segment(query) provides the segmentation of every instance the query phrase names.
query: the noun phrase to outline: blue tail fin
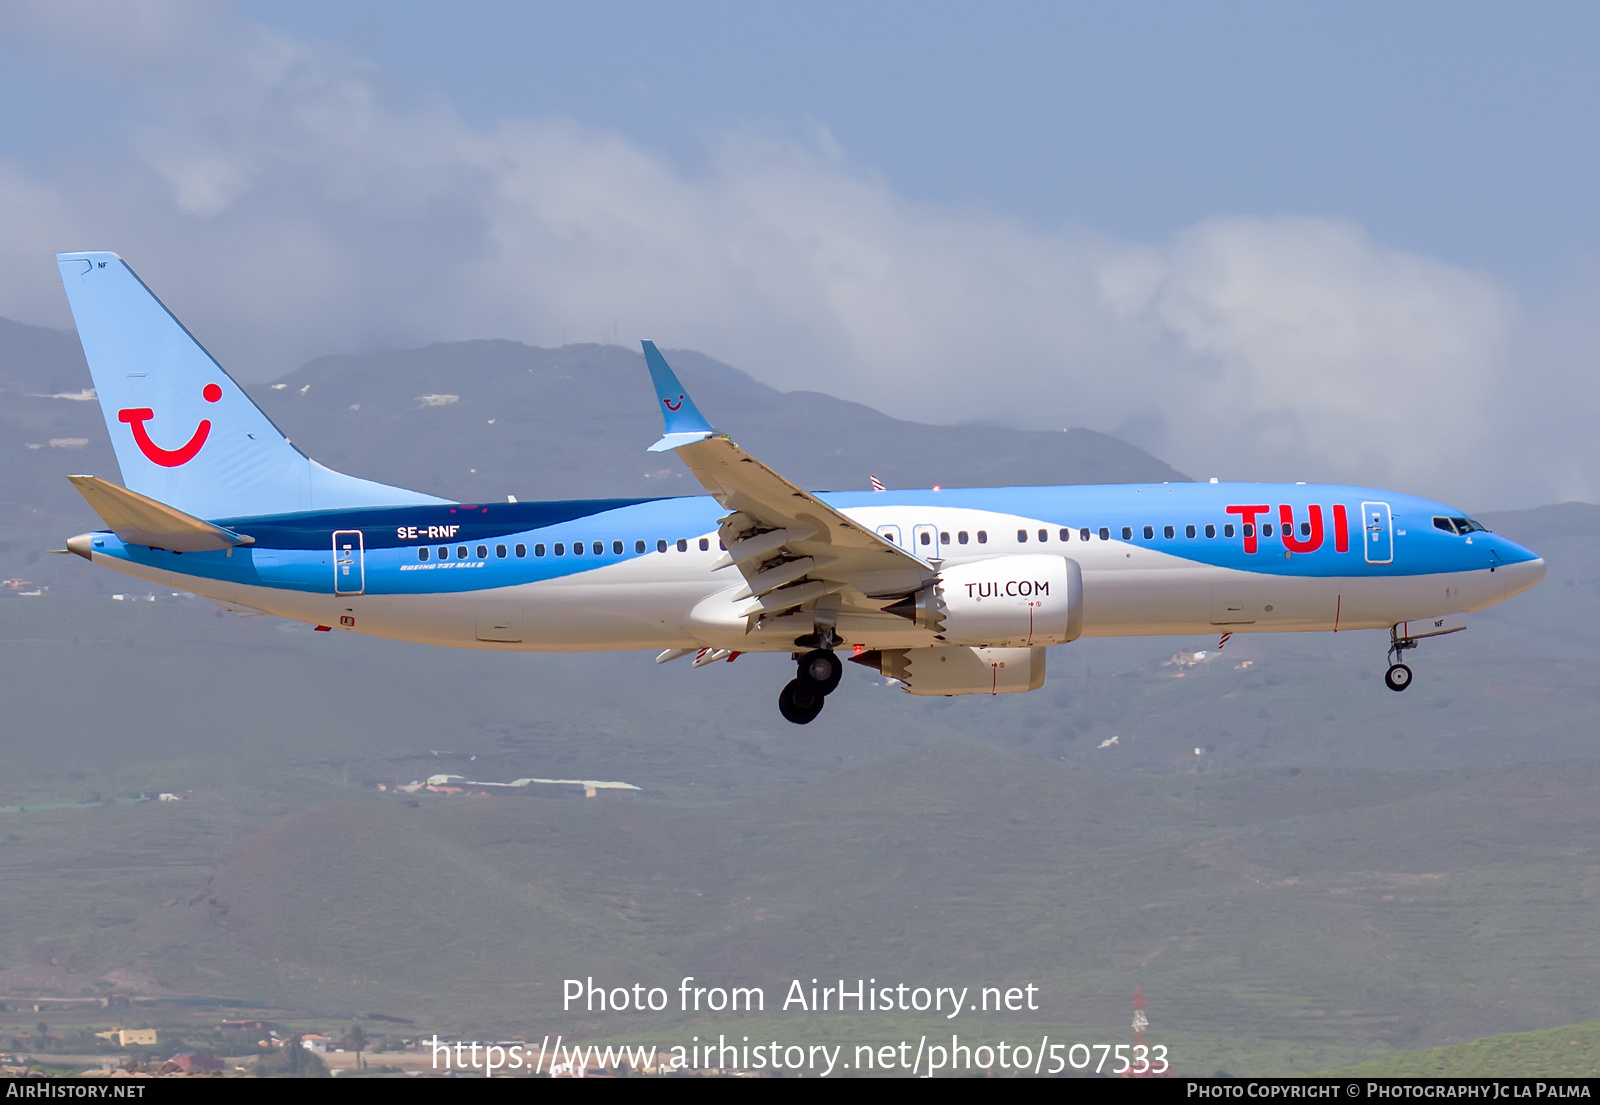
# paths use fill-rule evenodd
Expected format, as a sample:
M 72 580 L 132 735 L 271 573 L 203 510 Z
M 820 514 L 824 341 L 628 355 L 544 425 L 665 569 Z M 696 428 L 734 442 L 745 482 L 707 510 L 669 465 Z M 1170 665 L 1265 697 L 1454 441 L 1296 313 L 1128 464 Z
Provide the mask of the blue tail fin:
M 58 265 L 126 487 L 197 517 L 209 519 L 363 507 L 438 503 L 446 500 L 345 475 L 319 465 L 297 450 L 121 259 L 109 251 L 58 254 Z

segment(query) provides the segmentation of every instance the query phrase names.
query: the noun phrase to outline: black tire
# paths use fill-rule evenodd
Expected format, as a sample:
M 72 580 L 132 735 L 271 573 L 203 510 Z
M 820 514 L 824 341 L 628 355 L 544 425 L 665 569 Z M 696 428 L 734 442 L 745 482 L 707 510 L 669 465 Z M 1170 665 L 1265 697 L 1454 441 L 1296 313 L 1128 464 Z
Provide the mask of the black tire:
M 1384 678 L 1386 686 L 1393 691 L 1400 692 L 1408 688 L 1412 682 L 1413 674 L 1410 668 L 1404 664 L 1397 663 L 1390 666 Z
M 815 685 L 823 696 L 833 693 L 842 678 L 843 670 L 842 662 L 833 651 L 817 648 L 801 657 L 797 666 L 797 678 L 809 681 Z
M 797 678 L 786 684 L 779 696 L 779 709 L 782 716 L 790 722 L 799 725 L 810 724 L 820 713 L 825 703 L 825 697 L 808 681 Z

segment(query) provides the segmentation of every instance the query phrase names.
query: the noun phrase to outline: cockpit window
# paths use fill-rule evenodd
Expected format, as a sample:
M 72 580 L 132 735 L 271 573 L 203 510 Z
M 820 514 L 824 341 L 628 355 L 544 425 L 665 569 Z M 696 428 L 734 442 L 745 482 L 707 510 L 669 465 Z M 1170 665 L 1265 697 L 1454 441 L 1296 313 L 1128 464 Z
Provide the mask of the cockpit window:
M 1433 518 L 1433 524 L 1435 528 L 1454 534 L 1456 530 L 1452 519 L 1445 517 L 1439 517 L 1437 516 Z
M 1434 516 L 1433 521 L 1434 527 L 1443 531 L 1460 535 L 1465 535 L 1476 532 L 1489 532 L 1482 524 L 1472 519 L 1464 517 L 1444 517 Z

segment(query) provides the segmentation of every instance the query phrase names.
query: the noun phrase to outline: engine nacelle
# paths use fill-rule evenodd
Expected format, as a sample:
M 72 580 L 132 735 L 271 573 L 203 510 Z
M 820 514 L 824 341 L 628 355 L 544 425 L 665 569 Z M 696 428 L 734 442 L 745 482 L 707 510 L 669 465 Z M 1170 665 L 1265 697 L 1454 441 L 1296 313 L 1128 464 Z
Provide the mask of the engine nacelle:
M 934 632 L 940 640 L 956 644 L 997 647 L 1024 647 L 1068 643 L 1082 634 L 1082 573 L 1077 561 L 1056 555 L 1027 554 L 994 557 L 945 569 L 934 584 L 888 609 Z
M 1015 693 L 1038 689 L 1045 681 L 1046 649 L 1042 647 L 1024 648 L 979 648 L 956 646 L 907 649 L 884 650 L 878 655 L 876 665 L 882 673 L 902 682 L 910 694 L 930 696 Z

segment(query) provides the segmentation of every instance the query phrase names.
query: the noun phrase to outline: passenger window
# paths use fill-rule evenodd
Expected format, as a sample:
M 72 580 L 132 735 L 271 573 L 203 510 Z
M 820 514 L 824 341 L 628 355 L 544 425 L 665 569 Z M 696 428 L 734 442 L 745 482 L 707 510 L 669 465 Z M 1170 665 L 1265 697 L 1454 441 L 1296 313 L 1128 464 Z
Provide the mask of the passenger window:
M 1017 541 L 1020 543 L 1026 543 L 1028 539 L 1027 531 L 1019 529 L 1017 532 Z
M 1090 540 L 1090 531 L 1087 527 L 1080 529 L 1080 539 L 1084 541 Z
M 1216 529 L 1215 525 L 1209 524 L 1205 528 L 1205 536 L 1208 538 L 1216 538 Z
M 1193 524 L 1185 526 L 1185 534 L 1186 538 L 1192 539 L 1196 537 L 1196 528 Z
M 457 558 L 463 560 L 468 558 L 468 548 L 465 546 L 457 546 Z
M 1311 532 L 1311 524 L 1308 521 L 1300 523 L 1300 531 L 1302 537 L 1309 537 Z
M 440 547 L 437 551 L 437 558 L 442 561 L 449 558 L 449 551 L 448 547 Z
M 1133 536 L 1133 531 L 1132 527 L 1122 527 L 1121 535 L 1123 540 L 1131 540 Z
M 719 551 L 726 551 L 726 547 L 724 541 L 719 538 L 718 543 L 718 547 Z
M 553 551 L 555 556 L 565 556 L 565 544 L 559 542 L 555 543 Z
M 642 540 L 636 540 L 635 545 L 635 554 L 642 554 L 646 552 L 646 543 Z
M 604 543 L 597 541 L 592 543 L 591 551 L 595 555 L 602 555 L 604 551 Z
M 1224 528 L 1223 532 L 1225 537 L 1231 538 L 1235 536 L 1235 527 L 1233 523 L 1224 524 Z
M 1253 523 L 1245 523 L 1243 526 L 1243 537 L 1248 538 L 1255 536 L 1255 528 Z
M 497 558 L 507 558 L 507 547 L 504 545 L 496 545 L 496 554 Z
M 1098 534 L 1100 540 L 1107 541 L 1110 539 L 1110 531 L 1108 527 L 1100 527 Z
M 1040 529 L 1037 536 L 1040 543 L 1046 543 L 1048 540 L 1048 531 L 1044 529 Z
M 583 555 L 585 547 L 584 542 L 579 541 L 572 544 L 572 555 L 577 556 Z
M 1175 530 L 1172 525 L 1168 525 L 1163 528 L 1163 534 L 1165 538 L 1170 539 L 1174 538 L 1175 534 Z
M 709 551 L 709 539 L 705 538 L 701 538 L 698 543 L 700 551 Z
M 1154 535 L 1154 528 L 1148 525 L 1143 527 L 1143 535 L 1144 539 L 1149 540 L 1153 539 Z
M 1059 538 L 1062 542 L 1066 542 L 1070 541 L 1071 531 L 1069 528 L 1063 528 L 1059 530 Z
M 941 544 L 946 545 L 951 544 L 951 536 L 949 532 L 941 532 L 940 537 Z
M 1271 537 L 1273 534 L 1273 526 L 1270 522 L 1262 525 L 1262 535 L 1265 537 Z
M 969 544 L 969 536 L 967 531 L 959 531 L 957 536 L 959 544 L 964 545 Z
M 923 531 L 920 535 L 920 543 L 923 545 L 931 545 L 931 537 L 928 531 Z
M 667 551 L 668 545 L 667 541 L 664 539 L 658 539 L 656 545 L 657 551 L 663 553 Z
M 476 550 L 476 555 L 478 559 L 486 559 L 488 554 L 487 546 L 479 545 Z
M 977 540 L 979 544 L 987 544 L 987 532 L 983 530 L 979 530 L 977 533 Z
M 612 542 L 612 551 L 614 555 L 621 555 L 624 551 L 624 545 L 622 541 L 617 540 Z
M 687 539 L 679 539 L 676 543 L 677 552 L 686 552 L 688 549 Z
M 429 549 L 426 547 L 418 547 L 418 557 L 419 561 L 427 561 L 429 558 Z

